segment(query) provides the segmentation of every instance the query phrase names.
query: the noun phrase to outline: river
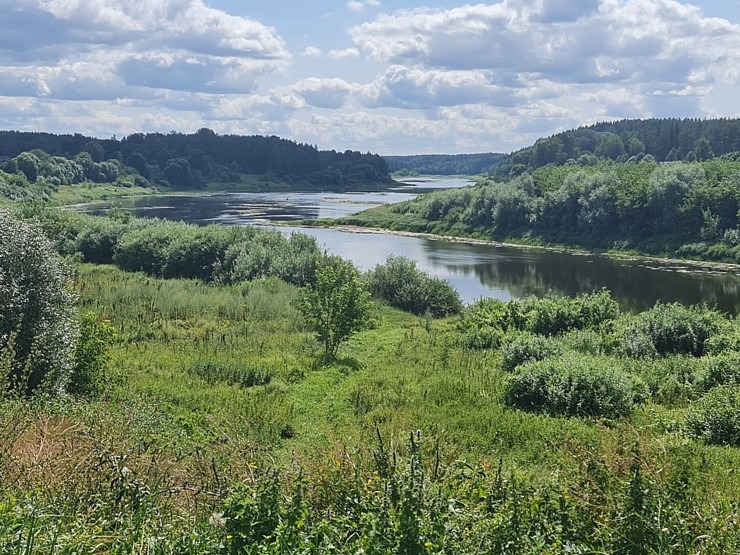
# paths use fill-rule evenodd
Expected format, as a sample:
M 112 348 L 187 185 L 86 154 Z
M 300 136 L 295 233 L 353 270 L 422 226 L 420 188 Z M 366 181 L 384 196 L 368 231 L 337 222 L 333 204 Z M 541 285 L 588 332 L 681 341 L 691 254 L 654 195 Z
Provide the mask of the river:
M 740 313 L 740 279 L 737 269 L 701 268 L 686 263 L 636 259 L 620 259 L 596 255 L 585 255 L 530 248 L 463 243 L 413 236 L 378 233 L 351 232 L 333 229 L 294 227 L 288 225 L 275 227 L 285 233 L 300 232 L 314 236 L 329 252 L 353 261 L 361 270 L 371 269 L 392 254 L 416 260 L 419 267 L 432 275 L 448 280 L 458 291 L 464 302 L 469 303 L 484 297 L 492 297 L 504 300 L 530 295 L 559 294 L 572 295 L 608 288 L 624 310 L 638 311 L 651 307 L 658 301 L 694 304 L 705 302 L 731 314 Z M 201 224 L 217 222 L 232 225 L 271 225 L 271 222 L 340 217 L 382 204 L 410 199 L 420 193 L 435 189 L 465 186 L 470 182 L 455 178 L 416 181 L 388 192 L 358 193 L 232 193 L 199 197 L 187 196 L 145 197 L 116 201 L 117 205 L 138 215 L 185 221 Z M 105 203 L 85 206 L 85 211 L 101 213 L 110 208 Z

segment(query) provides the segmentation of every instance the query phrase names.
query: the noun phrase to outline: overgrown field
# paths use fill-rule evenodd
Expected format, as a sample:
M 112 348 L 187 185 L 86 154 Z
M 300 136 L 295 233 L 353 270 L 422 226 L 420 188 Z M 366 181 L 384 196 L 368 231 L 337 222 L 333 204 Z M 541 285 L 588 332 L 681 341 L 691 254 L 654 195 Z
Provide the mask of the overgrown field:
M 337 360 L 328 363 L 293 302 L 299 289 L 273 278 L 226 286 L 154 277 L 83 263 L 75 268 L 80 307 L 110 321 L 116 335 L 103 394 L 100 398 L 4 399 L 0 402 L 0 553 L 736 553 L 740 550 L 739 393 L 738 323 L 710 310 L 663 305 L 641 315 L 624 315 L 605 292 L 575 300 L 482 301 L 457 318 L 435 319 L 378 306 L 371 327 L 342 345 Z

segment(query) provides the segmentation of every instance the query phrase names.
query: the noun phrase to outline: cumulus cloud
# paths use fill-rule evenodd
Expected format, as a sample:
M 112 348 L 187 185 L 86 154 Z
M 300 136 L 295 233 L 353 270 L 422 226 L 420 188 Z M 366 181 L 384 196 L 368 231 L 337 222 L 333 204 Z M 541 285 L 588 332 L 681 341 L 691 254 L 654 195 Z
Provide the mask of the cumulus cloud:
M 330 79 L 309 78 L 300 82 L 293 87 L 294 91 L 306 100 L 307 103 L 315 107 L 335 109 L 341 107 L 345 102 L 352 90 L 352 85 L 341 79 L 336 78 Z
M 569 83 L 633 83 L 649 81 L 669 83 L 683 82 L 694 68 L 705 68 L 713 75 L 718 75 L 740 59 L 740 27 L 723 20 L 704 17 L 698 8 L 672 0 L 504 0 L 498 3 L 469 5 L 447 10 L 416 9 L 380 15 L 373 21 L 352 27 L 349 31 L 359 50 L 375 61 L 418 67 L 454 70 L 487 70 L 505 81 L 519 80 L 524 86 L 538 79 Z
M 119 95 L 126 95 L 121 85 L 146 88 L 215 92 L 249 91 L 254 89 L 259 78 L 264 74 L 280 70 L 291 60 L 283 41 L 276 31 L 258 22 L 208 7 L 200 0 L 21 0 L 10 2 L 3 0 L 3 4 L 11 4 L 4 11 L 4 31 L 0 36 L 0 71 L 16 71 L 19 65 L 38 68 L 33 82 L 45 88 L 44 95 L 67 99 L 75 89 L 70 83 L 86 83 L 84 99 L 101 89 L 101 98 L 107 98 L 108 85 L 117 81 Z M 55 74 L 64 75 L 64 78 L 48 78 Z M 90 66 L 96 68 L 93 75 L 89 70 Z
M 499 105 L 513 105 L 516 101 L 513 89 L 493 84 L 494 78 L 488 71 L 449 71 L 435 70 L 427 71 L 394 64 L 381 77 L 362 89 L 363 100 L 367 106 L 388 106 L 423 109 L 441 106 L 481 103 Z
M 320 57 L 322 54 L 322 50 L 316 47 L 308 46 L 310 47 L 306 47 L 302 53 L 302 56 L 307 57 Z

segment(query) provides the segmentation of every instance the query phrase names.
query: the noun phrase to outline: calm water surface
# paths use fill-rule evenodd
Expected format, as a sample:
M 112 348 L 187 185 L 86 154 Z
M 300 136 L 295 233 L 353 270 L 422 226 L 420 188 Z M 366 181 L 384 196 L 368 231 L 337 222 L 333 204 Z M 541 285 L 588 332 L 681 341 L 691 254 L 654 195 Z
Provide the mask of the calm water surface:
M 415 259 L 420 268 L 453 284 L 465 302 L 472 302 L 485 296 L 505 300 L 530 295 L 557 294 L 574 295 L 607 287 L 625 310 L 643 310 L 652 306 L 658 301 L 691 304 L 706 302 L 733 314 L 740 312 L 740 278 L 737 271 L 718 271 L 700 270 L 685 264 L 634 260 L 621 260 L 591 255 L 578 255 L 525 248 L 467 244 L 381 233 L 354 233 L 336 230 L 277 226 L 284 233 L 300 232 L 314 236 L 329 252 L 353 261 L 360 269 L 371 269 L 392 254 Z M 268 225 L 272 222 L 341 217 L 383 204 L 409 199 L 419 193 L 433 189 L 464 186 L 469 182 L 453 178 L 421 182 L 380 193 L 239 193 L 200 197 L 165 197 L 132 199 L 116 203 L 140 216 L 157 217 L 203 224 L 216 222 L 233 225 Z M 85 211 L 104 212 L 109 206 L 102 204 L 86 206 Z

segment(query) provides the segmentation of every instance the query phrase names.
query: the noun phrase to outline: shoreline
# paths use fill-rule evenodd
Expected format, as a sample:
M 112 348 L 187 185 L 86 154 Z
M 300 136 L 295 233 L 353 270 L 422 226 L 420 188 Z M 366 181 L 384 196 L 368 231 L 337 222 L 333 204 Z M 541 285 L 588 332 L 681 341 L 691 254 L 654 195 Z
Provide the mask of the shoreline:
M 431 240 L 474 245 L 482 245 L 506 248 L 533 249 L 550 252 L 568 254 L 576 256 L 592 256 L 610 258 L 620 260 L 628 260 L 660 263 L 662 265 L 687 266 L 696 270 L 714 270 L 714 273 L 735 273 L 740 276 L 740 264 L 675 258 L 670 258 L 639 254 L 621 254 L 617 252 L 607 252 L 591 251 L 583 249 L 555 246 L 529 245 L 499 241 L 455 236 L 441 235 L 423 232 L 416 232 L 341 224 L 328 228 L 350 233 L 384 234 L 423 238 Z M 319 227 L 305 225 L 299 227 Z

